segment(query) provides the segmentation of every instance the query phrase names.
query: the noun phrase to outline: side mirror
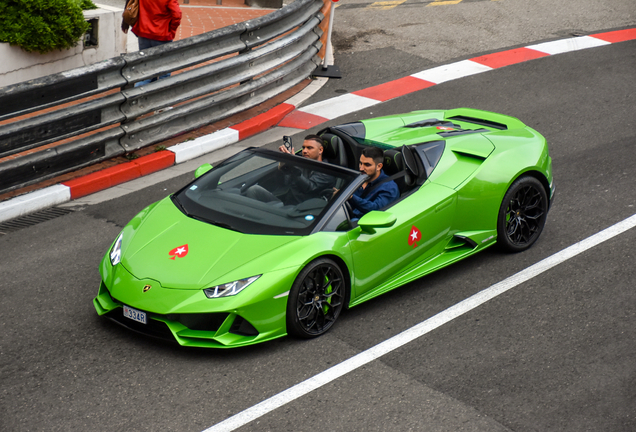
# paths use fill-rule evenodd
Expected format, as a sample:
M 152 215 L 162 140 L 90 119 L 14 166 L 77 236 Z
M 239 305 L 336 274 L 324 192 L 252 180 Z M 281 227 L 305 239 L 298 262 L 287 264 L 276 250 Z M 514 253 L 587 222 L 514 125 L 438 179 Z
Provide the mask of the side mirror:
M 196 169 L 194 174 L 195 178 L 198 178 L 213 168 L 209 163 L 206 163 L 200 166 Z
M 358 227 L 359 225 L 364 233 L 371 234 L 375 234 L 375 228 L 381 228 L 390 227 L 394 225 L 397 219 L 397 217 L 391 213 L 380 211 L 372 211 L 361 217 L 358 221 Z

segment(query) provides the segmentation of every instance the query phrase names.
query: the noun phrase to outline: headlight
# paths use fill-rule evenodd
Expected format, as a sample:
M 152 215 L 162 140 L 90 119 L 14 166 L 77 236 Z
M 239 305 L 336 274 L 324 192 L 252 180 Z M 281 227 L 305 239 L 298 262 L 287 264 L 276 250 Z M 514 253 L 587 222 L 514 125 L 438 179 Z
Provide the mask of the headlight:
M 114 266 L 118 264 L 121 260 L 121 244 L 122 246 L 123 233 L 121 233 L 118 237 L 113 246 L 109 254 L 111 263 Z
M 215 298 L 236 295 L 252 283 L 258 279 L 262 275 L 258 275 L 252 277 L 216 286 L 209 288 L 203 290 L 205 294 L 208 298 Z

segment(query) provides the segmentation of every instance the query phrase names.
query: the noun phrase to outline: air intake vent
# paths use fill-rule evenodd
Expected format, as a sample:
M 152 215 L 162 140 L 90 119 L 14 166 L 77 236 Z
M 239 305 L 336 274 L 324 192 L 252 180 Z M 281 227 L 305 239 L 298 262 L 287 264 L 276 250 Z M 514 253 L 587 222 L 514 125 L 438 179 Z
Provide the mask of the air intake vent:
M 438 136 L 439 135 L 443 137 L 449 137 L 474 133 L 482 133 L 489 132 L 489 130 L 485 129 L 481 128 L 483 129 L 470 130 L 460 129 L 452 131 L 438 132 Z
M 414 128 L 436 126 L 453 127 L 458 128 L 461 126 L 456 125 L 449 121 L 445 120 L 441 120 L 434 118 L 430 119 L 423 120 L 406 125 L 403 127 Z
M 466 122 L 475 124 L 501 130 L 506 130 L 509 128 L 505 124 L 492 121 L 465 116 L 455 116 L 450 118 L 451 119 L 457 121 Z
M 54 207 L 14 219 L 1 223 L 0 224 L 0 235 L 3 235 L 47 221 L 72 212 L 74 211 L 70 209 Z

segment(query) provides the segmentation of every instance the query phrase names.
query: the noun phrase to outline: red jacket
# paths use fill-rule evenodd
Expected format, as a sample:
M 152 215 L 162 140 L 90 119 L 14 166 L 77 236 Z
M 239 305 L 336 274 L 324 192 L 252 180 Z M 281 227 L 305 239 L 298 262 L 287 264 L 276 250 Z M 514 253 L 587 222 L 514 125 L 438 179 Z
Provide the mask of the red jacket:
M 143 37 L 148 39 L 162 41 L 172 41 L 174 38 L 181 21 L 182 14 L 177 0 L 139 0 L 139 15 L 137 23 L 132 28 L 133 33 L 139 37 Z

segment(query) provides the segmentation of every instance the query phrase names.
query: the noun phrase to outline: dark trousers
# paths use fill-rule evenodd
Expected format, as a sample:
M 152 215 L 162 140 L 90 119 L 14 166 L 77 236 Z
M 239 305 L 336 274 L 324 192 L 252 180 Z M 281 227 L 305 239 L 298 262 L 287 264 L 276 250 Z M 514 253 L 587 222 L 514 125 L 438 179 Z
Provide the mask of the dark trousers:
M 173 41 L 160 41 L 146 38 L 142 37 L 138 37 L 139 47 L 139 52 L 149 48 L 161 45 L 168 43 Z M 158 80 L 159 79 L 163 79 L 169 77 L 171 73 L 167 73 L 158 77 L 155 77 L 135 83 L 134 87 L 138 87 Z

